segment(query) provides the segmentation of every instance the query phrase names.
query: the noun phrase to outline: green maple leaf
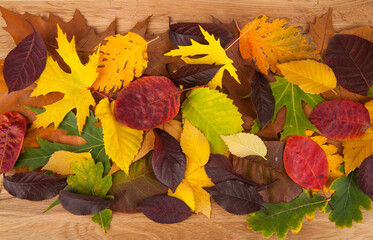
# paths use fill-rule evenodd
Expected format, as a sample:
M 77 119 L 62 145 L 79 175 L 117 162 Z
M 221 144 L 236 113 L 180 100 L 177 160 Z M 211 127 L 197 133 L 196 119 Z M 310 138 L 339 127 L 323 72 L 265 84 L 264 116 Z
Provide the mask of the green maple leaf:
M 105 209 L 101 211 L 93 215 L 93 216 L 91 219 L 93 222 L 98 223 L 105 233 L 107 231 L 110 225 L 110 223 L 112 219 L 112 211 L 109 209 Z
M 330 213 L 329 218 L 330 221 L 335 223 L 338 228 L 346 227 L 351 228 L 353 220 L 354 222 L 361 223 L 363 219 L 363 215 L 361 211 L 361 206 L 366 210 L 370 210 L 372 206 L 370 198 L 362 192 L 357 183 L 357 171 L 355 171 L 350 174 L 337 179 L 331 184 L 330 190 L 335 190 L 336 192 L 332 195 L 330 203 L 334 208 L 333 211 L 330 206 L 327 207 L 325 213 Z
M 96 162 L 103 162 L 105 169 L 105 174 L 107 174 L 111 167 L 109 160 L 109 158 L 105 152 L 102 129 L 103 128 L 93 125 L 98 122 L 94 117 L 91 111 L 86 123 L 80 136 L 88 143 L 74 146 L 70 145 L 57 143 L 53 143 L 42 139 L 38 139 L 41 148 L 26 148 L 26 152 L 20 155 L 16 163 L 16 167 L 28 167 L 32 170 L 44 166 L 48 162 L 51 155 L 58 150 L 62 150 L 79 153 L 82 152 L 90 152 Z M 79 135 L 77 123 L 77 119 L 74 113 L 69 112 L 61 123 L 59 128 L 66 130 L 68 135 Z M 40 109 L 35 111 L 40 113 Z
M 283 131 L 281 135 L 281 140 L 288 136 L 297 135 L 306 135 L 306 129 L 312 130 L 318 132 L 317 128 L 308 120 L 304 113 L 302 105 L 302 100 L 309 104 L 312 109 L 316 106 L 324 101 L 324 99 L 318 95 L 314 94 L 310 94 L 306 93 L 300 89 L 297 85 L 291 83 L 284 78 L 276 76 L 276 82 L 271 82 L 270 84 L 274 98 L 276 103 L 275 107 L 274 116 L 272 122 L 276 119 L 276 116 L 278 112 L 282 107 L 286 106 L 286 122 Z
M 276 233 L 279 239 L 285 238 L 290 227 L 292 232 L 295 233 L 299 232 L 302 226 L 304 216 L 306 216 L 309 220 L 314 218 L 316 209 L 323 213 L 328 201 L 325 198 L 319 195 L 315 194 L 311 197 L 305 189 L 297 198 L 289 202 L 276 204 L 266 203 L 265 206 L 268 212 L 264 209 L 249 215 L 247 219 L 248 227 L 249 228 L 256 232 L 262 231 L 263 237 L 267 238 Z

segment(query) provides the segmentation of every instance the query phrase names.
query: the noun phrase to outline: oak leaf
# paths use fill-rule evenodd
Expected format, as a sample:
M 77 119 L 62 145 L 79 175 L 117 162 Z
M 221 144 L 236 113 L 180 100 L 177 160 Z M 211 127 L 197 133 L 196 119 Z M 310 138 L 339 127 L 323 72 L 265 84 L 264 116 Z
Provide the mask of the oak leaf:
M 62 175 L 69 175 L 74 174 L 74 173 L 71 167 L 72 164 L 79 161 L 85 161 L 92 158 L 91 154 L 88 152 L 77 153 L 61 150 L 54 152 L 49 159 L 48 163 L 41 169 L 44 170 L 49 170 Z
M 231 153 L 239 157 L 246 157 L 250 155 L 255 155 L 260 156 L 264 158 L 267 153 L 267 149 L 263 141 L 257 136 L 253 134 L 247 133 L 238 133 L 233 135 L 225 136 L 221 136 L 221 137 L 224 141 L 228 147 Z

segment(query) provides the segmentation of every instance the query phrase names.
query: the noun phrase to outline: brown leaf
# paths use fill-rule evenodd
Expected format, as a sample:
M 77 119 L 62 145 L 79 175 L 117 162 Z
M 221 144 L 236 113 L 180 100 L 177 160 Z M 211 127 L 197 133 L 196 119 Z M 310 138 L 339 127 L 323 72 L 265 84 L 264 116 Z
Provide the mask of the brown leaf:
M 137 34 L 144 38 L 146 37 L 146 35 L 150 20 L 152 16 L 148 16 L 147 18 L 142 21 L 138 22 L 137 22 L 135 26 L 131 28 L 129 32 L 132 32 Z
M 345 29 L 339 32 L 338 34 L 350 34 L 358 36 L 367 40 L 373 42 L 373 28 L 369 26 L 362 26 L 351 29 Z

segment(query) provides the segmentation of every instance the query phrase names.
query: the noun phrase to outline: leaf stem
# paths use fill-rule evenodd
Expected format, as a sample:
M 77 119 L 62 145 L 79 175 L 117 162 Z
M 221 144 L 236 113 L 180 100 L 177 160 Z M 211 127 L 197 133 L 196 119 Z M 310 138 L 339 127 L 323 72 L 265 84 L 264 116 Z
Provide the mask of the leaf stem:
M 228 47 L 224 49 L 226 51 L 230 48 L 237 42 L 241 39 L 240 38 L 244 36 L 254 25 L 258 20 L 257 18 L 254 22 L 253 20 L 253 22 L 249 28 L 247 29 L 241 34 L 240 35 L 237 39 L 234 39 L 236 40 L 232 42 Z
M 87 89 L 100 95 L 111 100 L 111 101 L 115 101 L 116 100 L 100 92 L 93 89 L 93 88 L 90 87 L 88 88 Z

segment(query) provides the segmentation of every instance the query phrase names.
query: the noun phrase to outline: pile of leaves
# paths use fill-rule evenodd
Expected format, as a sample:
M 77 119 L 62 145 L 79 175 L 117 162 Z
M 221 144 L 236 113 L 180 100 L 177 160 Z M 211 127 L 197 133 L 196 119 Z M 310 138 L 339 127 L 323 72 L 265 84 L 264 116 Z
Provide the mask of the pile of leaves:
M 157 36 L 147 32 L 150 17 L 138 23 L 127 33 L 116 34 L 116 19 L 104 32 L 97 34 L 77 10 L 71 22 L 65 22 L 51 13 L 48 20 L 26 13 L 22 15 L 0 7 L 9 32 L 17 45 L 1 63 L 0 96 L 0 170 L 4 177 L 4 188 L 15 197 L 36 201 L 59 197 L 47 210 L 60 203 L 67 211 L 77 215 L 90 215 L 106 231 L 109 227 L 113 211 L 128 213 L 141 212 L 154 221 L 161 223 L 175 223 L 199 213 L 211 218 L 211 198 L 229 213 L 247 215 L 248 227 L 268 237 L 276 233 L 279 238 L 284 238 L 290 229 L 294 234 L 300 230 L 304 218 L 313 219 L 316 209 L 329 215 L 329 219 L 340 228 L 352 226 L 352 221 L 359 223 L 364 219 L 360 208 L 370 210 L 373 193 L 373 97 L 373 58 L 372 28 L 364 27 L 335 33 L 332 26 L 331 10 L 311 24 L 308 36 L 284 18 L 270 20 L 265 16 L 252 19 L 241 30 L 236 22 L 225 24 L 214 18 L 211 23 L 171 23 L 168 32 Z

